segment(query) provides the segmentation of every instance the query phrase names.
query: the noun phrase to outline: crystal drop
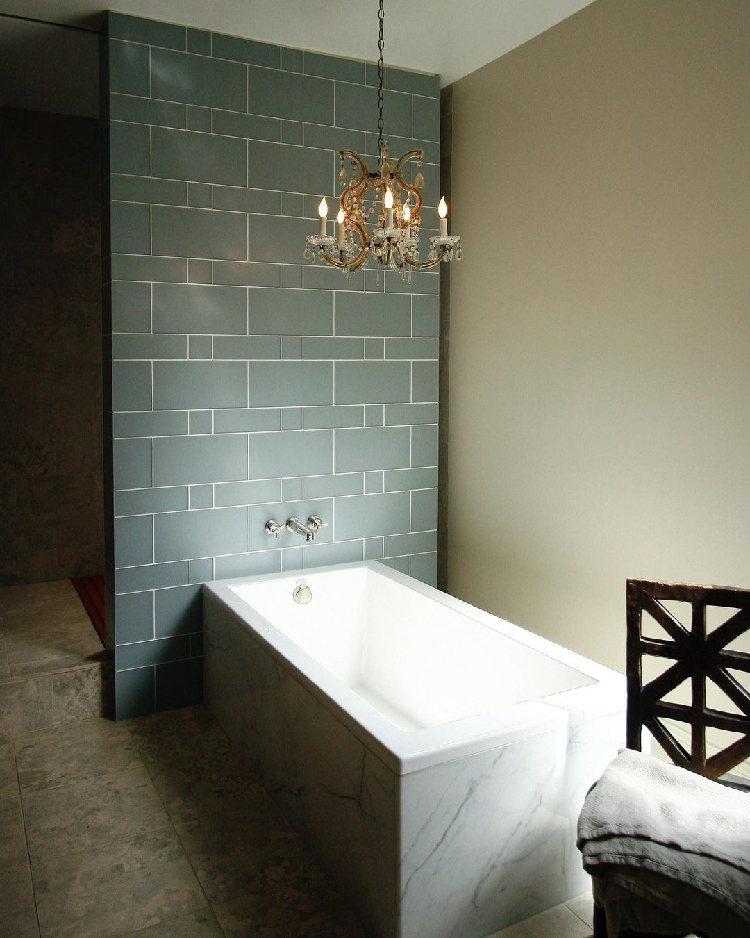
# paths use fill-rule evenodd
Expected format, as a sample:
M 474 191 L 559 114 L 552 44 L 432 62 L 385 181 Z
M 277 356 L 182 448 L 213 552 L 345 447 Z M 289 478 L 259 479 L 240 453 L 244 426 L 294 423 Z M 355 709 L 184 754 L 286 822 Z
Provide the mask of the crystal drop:
M 420 170 L 416 175 L 414 184 L 417 189 L 422 189 L 425 183 L 423 175 Z
M 346 178 L 346 173 L 344 168 L 342 167 L 339 174 L 339 181 L 342 186 L 345 182 Z
M 386 180 L 390 175 L 391 169 L 390 165 L 387 160 L 382 163 L 381 169 L 381 177 Z

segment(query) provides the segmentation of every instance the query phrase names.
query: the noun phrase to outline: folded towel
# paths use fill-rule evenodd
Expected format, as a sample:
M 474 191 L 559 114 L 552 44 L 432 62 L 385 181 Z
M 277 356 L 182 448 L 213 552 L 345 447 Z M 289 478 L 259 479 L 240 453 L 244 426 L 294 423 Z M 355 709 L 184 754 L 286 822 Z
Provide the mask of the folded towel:
M 587 796 L 579 819 L 577 844 L 583 855 L 584 868 L 595 876 L 598 866 L 635 867 L 665 875 L 700 890 L 733 908 L 743 918 L 750 922 L 750 795 L 727 787 L 637 751 L 624 750 L 607 768 L 599 781 Z

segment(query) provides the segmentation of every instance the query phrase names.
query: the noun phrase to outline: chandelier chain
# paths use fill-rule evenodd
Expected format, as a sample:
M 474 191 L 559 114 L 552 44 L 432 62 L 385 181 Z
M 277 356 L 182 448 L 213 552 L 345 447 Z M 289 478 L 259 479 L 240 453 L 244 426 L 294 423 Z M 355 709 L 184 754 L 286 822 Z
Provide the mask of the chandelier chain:
M 383 57 L 384 43 L 384 0 L 379 0 L 378 21 L 379 19 L 379 32 L 378 47 L 379 51 L 378 68 L 378 78 L 379 82 L 378 91 L 378 110 L 379 114 L 378 123 L 378 138 L 379 152 L 382 152 L 384 141 L 383 130 L 384 132 L 384 119 L 383 115 L 384 105 L 384 61 Z

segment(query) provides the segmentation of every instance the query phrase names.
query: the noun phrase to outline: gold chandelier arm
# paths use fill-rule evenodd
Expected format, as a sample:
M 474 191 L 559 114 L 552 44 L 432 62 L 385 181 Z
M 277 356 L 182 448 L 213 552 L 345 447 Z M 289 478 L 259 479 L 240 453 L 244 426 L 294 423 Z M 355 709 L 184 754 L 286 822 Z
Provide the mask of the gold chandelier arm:
M 419 216 L 423 201 L 422 197 L 418 189 L 404 180 L 403 175 L 403 170 L 406 163 L 409 159 L 416 159 L 421 161 L 423 158 L 423 151 L 418 149 L 408 151 L 401 156 L 397 162 L 393 171 L 393 175 L 400 187 L 411 193 L 415 198 L 415 207 L 412 214 L 415 218 Z
M 422 262 L 416 261 L 407 255 L 404 258 L 405 263 L 417 270 L 426 270 L 436 266 L 441 262 L 446 253 L 446 246 L 441 246 L 440 250 L 434 259 Z
M 359 176 L 356 180 L 352 180 L 347 188 L 356 187 L 367 177 L 369 172 L 367 166 L 359 155 L 355 151 L 343 149 L 338 151 L 340 159 L 344 161 L 348 159 L 357 166 L 359 172 Z

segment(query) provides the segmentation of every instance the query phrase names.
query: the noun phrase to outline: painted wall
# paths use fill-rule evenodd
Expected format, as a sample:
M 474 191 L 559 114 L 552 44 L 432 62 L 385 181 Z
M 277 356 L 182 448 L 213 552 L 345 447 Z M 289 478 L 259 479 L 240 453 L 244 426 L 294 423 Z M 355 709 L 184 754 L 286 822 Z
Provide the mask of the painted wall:
M 750 455 L 750 327 L 747 254 L 748 42 L 746 1 L 601 0 L 453 86 L 453 223 L 464 239 L 465 259 L 451 269 L 449 591 L 623 671 L 627 576 L 750 587 L 750 502 L 746 469 Z
M 206 580 L 376 557 L 427 582 L 435 579 L 439 274 L 415 275 L 410 285 L 387 273 L 384 283 L 370 270 L 351 276 L 302 261 L 305 236 L 315 232 L 319 197 L 337 192 L 338 147 L 371 154 L 376 150 L 376 69 L 370 65 L 112 13 L 104 46 L 105 217 L 112 248 L 105 248 L 105 291 L 111 334 L 111 439 L 108 443 L 108 628 L 115 651 L 118 718 L 191 703 L 201 698 L 201 586 Z M 437 204 L 439 169 L 439 87 L 437 77 L 392 70 L 387 76 L 386 123 L 394 153 L 419 145 L 426 150 L 426 203 Z M 264 532 L 265 521 L 316 513 L 328 524 L 311 547 L 287 531 L 276 542 Z M 435 211 L 424 214 L 436 228 Z
M 102 503 L 102 399 L 98 126 L 95 120 L 0 108 L 0 365 L 0 586 L 101 573 L 104 561 Z

